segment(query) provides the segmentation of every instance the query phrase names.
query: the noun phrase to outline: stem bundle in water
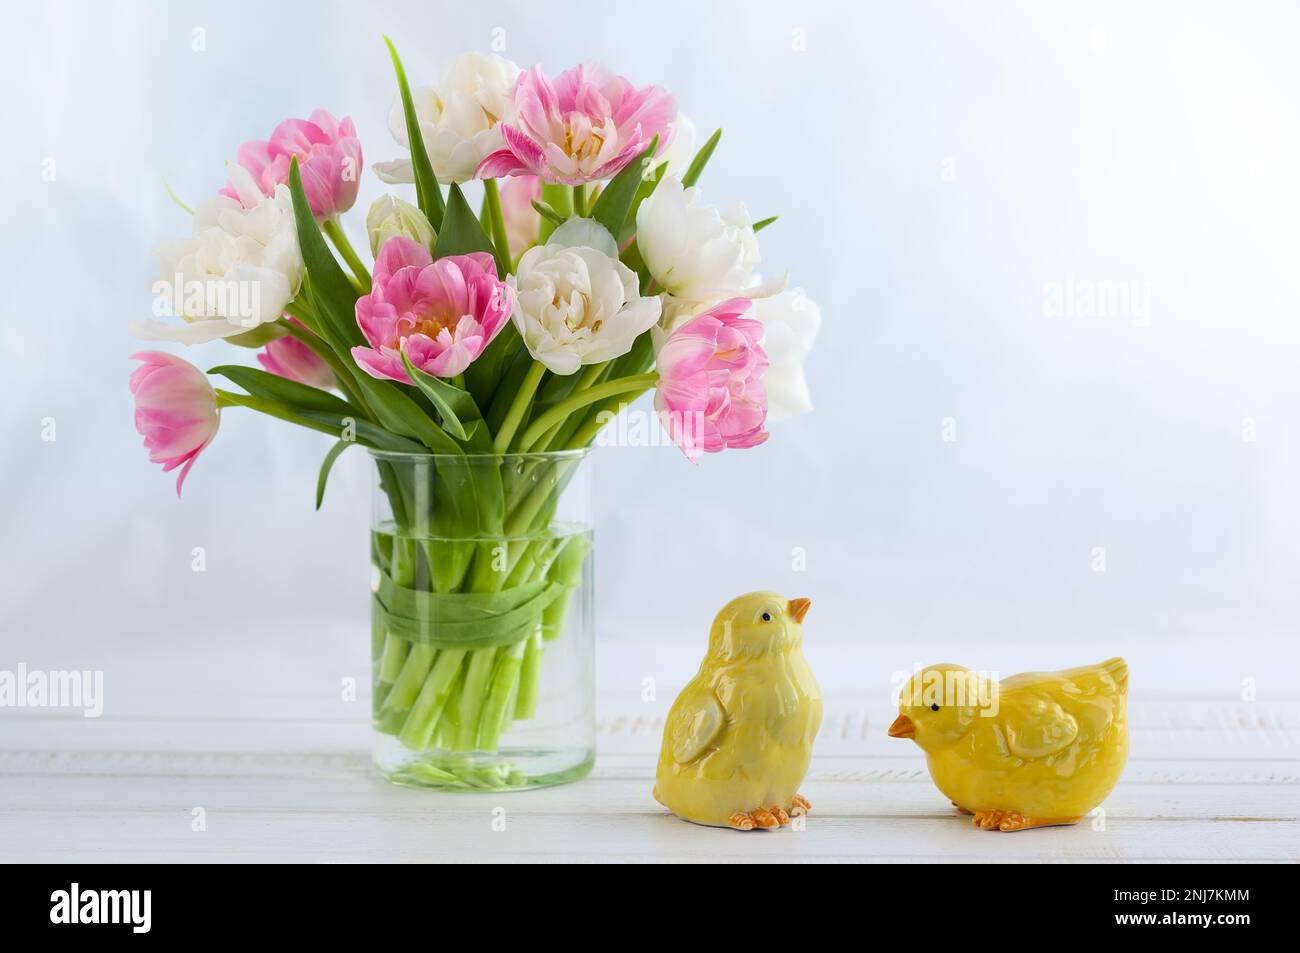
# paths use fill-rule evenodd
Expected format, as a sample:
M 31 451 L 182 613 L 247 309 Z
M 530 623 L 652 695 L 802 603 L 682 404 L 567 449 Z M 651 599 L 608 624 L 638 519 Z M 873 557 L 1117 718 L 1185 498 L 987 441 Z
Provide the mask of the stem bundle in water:
M 511 769 L 482 772 L 483 762 L 463 759 L 497 752 L 513 724 L 537 717 L 547 644 L 561 635 L 570 599 L 580 583 L 591 540 L 587 528 L 554 522 L 557 503 L 579 461 L 545 462 L 529 459 L 483 478 L 453 484 L 427 467 L 428 480 L 401 477 L 395 465 L 383 473 L 382 490 L 392 499 L 393 520 L 376 528 L 371 549 L 378 579 L 373 597 L 374 725 L 414 754 L 407 773 L 418 783 L 473 789 L 513 784 Z M 482 526 L 491 519 L 502 529 L 501 539 L 447 535 L 466 525 Z

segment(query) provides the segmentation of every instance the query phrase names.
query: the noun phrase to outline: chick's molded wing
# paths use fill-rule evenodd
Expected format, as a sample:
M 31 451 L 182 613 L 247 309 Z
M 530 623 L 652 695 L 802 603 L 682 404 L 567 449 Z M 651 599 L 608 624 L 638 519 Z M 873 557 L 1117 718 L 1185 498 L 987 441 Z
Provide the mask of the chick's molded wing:
M 1075 742 L 1089 743 L 1104 737 L 1124 711 L 1128 679 L 1127 665 L 1120 657 L 1102 663 L 1051 673 L 1023 673 L 1004 680 L 1000 684 L 1003 711 L 999 720 L 1011 751 L 1019 757 L 1027 759 L 1048 757 Z
M 668 716 L 665 739 L 675 761 L 680 764 L 686 764 L 696 759 L 712 745 L 721 733 L 725 720 L 725 714 L 713 691 L 707 686 L 687 687 L 678 698 Z
M 1077 720 L 1069 714 L 1057 703 L 1049 699 L 1032 697 L 1021 700 L 1005 713 L 1002 724 L 1008 747 L 1016 756 L 1027 760 L 1047 757 L 1066 748 L 1079 736 L 1079 726 Z

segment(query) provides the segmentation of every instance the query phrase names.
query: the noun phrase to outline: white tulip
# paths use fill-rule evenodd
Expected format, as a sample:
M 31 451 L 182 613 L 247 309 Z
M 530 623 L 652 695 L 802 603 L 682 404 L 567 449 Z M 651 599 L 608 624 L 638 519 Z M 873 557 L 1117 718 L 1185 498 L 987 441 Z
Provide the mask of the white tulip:
M 191 237 L 161 244 L 154 253 L 160 277 L 153 287 L 156 298 L 155 317 L 170 312 L 185 320 L 182 324 L 153 320 L 132 325 L 132 332 L 144 340 L 164 340 L 192 344 L 233 336 L 279 319 L 300 288 L 304 270 L 288 187 L 280 185 L 273 196 L 263 197 L 250 173 L 233 164 L 229 174 L 240 199 L 221 194 L 200 203 L 194 210 Z
M 804 373 L 804 364 L 811 351 L 821 323 L 819 306 L 806 296 L 800 287 L 770 297 L 754 299 L 751 314 L 764 325 L 765 332 L 762 345 L 771 363 L 762 378 L 767 392 L 769 421 L 777 421 L 809 412 L 813 407 Z
M 641 203 L 637 215 L 637 247 L 651 274 L 666 292 L 691 302 L 716 302 L 728 297 L 745 294 L 760 260 L 758 245 L 747 210 L 739 201 L 724 213 L 715 207 L 702 204 L 698 188 L 684 188 L 677 178 L 666 175 L 650 196 Z
M 374 201 L 366 217 L 366 226 L 372 254 L 377 257 L 381 248 L 390 238 L 399 236 L 413 239 L 426 248 L 432 247 L 435 236 L 434 230 L 420 209 L 390 195 L 384 195 Z
M 531 355 L 556 375 L 574 374 L 580 366 L 604 362 L 628 353 L 637 337 L 655 324 L 661 314 L 659 297 L 640 297 L 637 275 L 615 257 L 589 245 L 572 245 L 565 243 L 583 236 L 605 245 L 600 236 L 586 234 L 590 227 L 571 221 L 546 244 L 528 249 L 519 261 L 516 274 L 506 279 L 517 290 L 513 319 Z
M 441 183 L 462 183 L 473 178 L 476 168 L 487 155 L 504 147 L 499 127 L 501 122 L 513 121 L 513 93 L 520 69 L 512 62 L 494 54 L 466 53 L 456 58 L 437 87 L 419 87 L 412 91 L 412 100 L 433 171 Z M 377 163 L 374 167 L 377 176 L 387 183 L 412 183 L 415 176 L 409 159 Z M 389 113 L 389 128 L 398 143 L 409 149 L 409 139 L 402 105 L 399 97 Z

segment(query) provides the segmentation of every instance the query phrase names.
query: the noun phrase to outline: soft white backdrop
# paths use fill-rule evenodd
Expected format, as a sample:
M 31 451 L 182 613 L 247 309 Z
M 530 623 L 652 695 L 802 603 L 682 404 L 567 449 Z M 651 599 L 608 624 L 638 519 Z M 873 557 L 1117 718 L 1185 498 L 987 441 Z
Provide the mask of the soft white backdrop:
M 598 489 L 598 614 L 601 639 L 701 639 L 715 608 L 736 592 L 765 586 L 815 599 L 809 638 L 901 642 L 907 659 L 930 661 L 929 642 L 1016 638 L 1083 656 L 1250 639 L 1295 645 L 1300 514 L 1300 283 L 1299 10 L 1290 3 L 541 3 L 47 3 L 9 9 L 0 54 L 6 97 L 2 254 L 7 265 L 0 366 L 0 663 L 91 668 L 126 653 L 232 658 L 254 639 L 268 656 L 291 660 L 321 641 L 365 658 L 368 464 L 360 452 L 342 458 L 321 513 L 311 507 L 316 471 L 329 440 L 233 409 L 189 478 L 183 502 L 146 458 L 131 424 L 127 323 L 148 314 L 152 245 L 188 228 L 161 181 L 191 200 L 217 189 L 237 145 L 319 105 L 356 119 L 368 163 L 398 155 L 384 122 L 395 88 L 380 34 L 392 34 L 416 83 L 433 79 L 454 52 L 488 48 L 497 28 L 511 59 L 556 70 L 598 57 L 639 83 L 667 84 L 704 135 L 721 124 L 725 137 L 702 183 L 710 200 L 744 199 L 755 217 L 782 216 L 761 238 L 764 260 L 821 304 L 825 327 L 809 366 L 816 413 L 776 427 L 767 446 L 688 463 L 671 447 L 602 450 Z M 1068 281 L 1135 288 L 1150 300 L 1117 316 L 1061 316 L 1052 295 Z M 184 354 L 204 367 L 253 356 L 221 343 Z M 381 185 L 368 173 L 352 233 Z M 193 548 L 205 549 L 206 572 L 192 572 Z

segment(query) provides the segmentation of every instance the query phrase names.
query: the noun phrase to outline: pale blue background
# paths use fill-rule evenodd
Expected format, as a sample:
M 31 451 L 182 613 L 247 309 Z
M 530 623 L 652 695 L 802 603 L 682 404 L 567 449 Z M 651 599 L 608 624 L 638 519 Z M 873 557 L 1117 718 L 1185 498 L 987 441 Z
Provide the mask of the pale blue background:
M 926 639 L 995 636 L 1069 643 L 1086 659 L 1145 640 L 1296 638 L 1300 474 L 1300 271 L 1300 31 L 1294 4 L 1109 3 L 476 3 L 54 3 L 10 8 L 0 50 L 6 100 L 2 256 L 6 269 L 0 413 L 0 662 L 85 667 L 143 647 L 257 643 L 291 658 L 321 632 L 348 632 L 361 659 L 366 630 L 368 467 L 361 453 L 343 458 L 321 514 L 312 512 L 313 481 L 328 439 L 232 409 L 177 502 L 172 481 L 147 462 L 131 423 L 127 323 L 148 313 L 152 245 L 188 228 L 161 188 L 164 177 L 189 200 L 217 189 L 237 145 L 319 105 L 356 118 L 368 163 L 399 155 L 384 122 L 395 89 L 380 34 L 393 34 L 415 82 L 431 80 L 455 51 L 486 48 L 503 27 L 508 57 L 555 71 L 596 56 L 638 82 L 669 85 L 703 134 L 720 124 L 727 132 L 703 183 L 711 200 L 744 199 L 755 216 L 782 215 L 761 237 L 764 259 L 822 305 L 825 328 L 808 368 L 818 411 L 774 429 L 768 445 L 689 464 L 667 447 L 602 451 L 597 494 L 601 638 L 701 638 L 714 609 L 737 591 L 767 586 L 816 600 L 808 628 L 818 639 L 903 640 L 926 662 Z M 1043 306 L 1047 283 L 1069 277 L 1149 286 L 1151 319 L 1053 317 Z M 204 366 L 252 357 L 222 343 L 184 354 Z M 367 174 L 352 230 L 381 187 Z M 207 572 L 190 571 L 194 546 L 206 549 Z M 1096 546 L 1106 547 L 1106 573 L 1091 571 Z M 791 570 L 793 548 L 806 550 L 807 572 Z M 56 419 L 57 441 L 40 440 L 45 417 Z M 191 50 L 194 27 L 205 29 L 206 52 Z M 56 182 L 41 181 L 45 159 L 55 160 Z M 1243 418 L 1253 419 L 1258 439 L 1243 441 Z M 940 439 L 949 416 L 959 439 Z

